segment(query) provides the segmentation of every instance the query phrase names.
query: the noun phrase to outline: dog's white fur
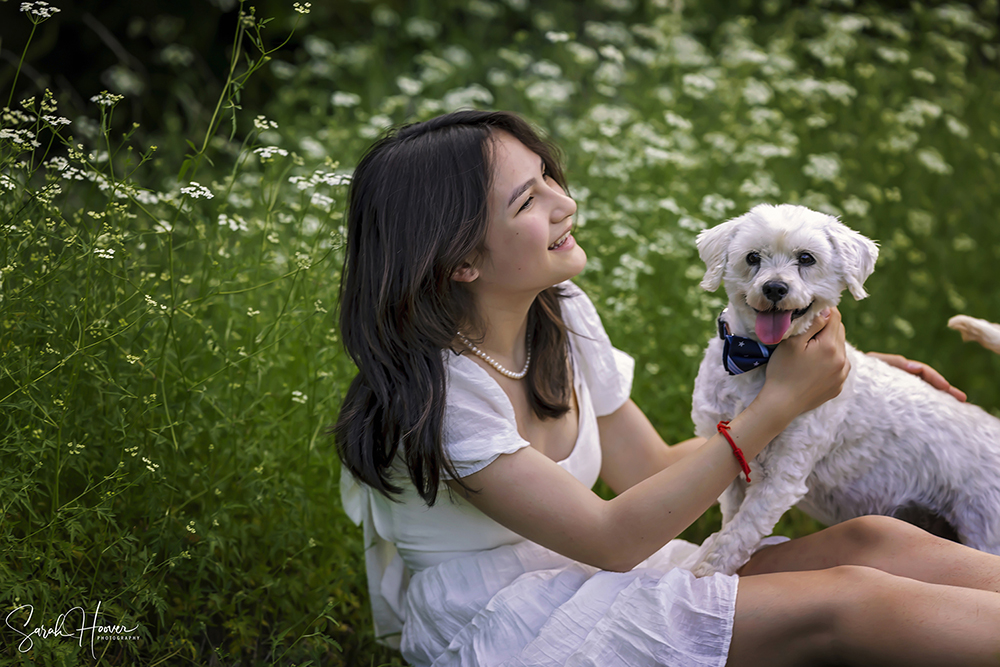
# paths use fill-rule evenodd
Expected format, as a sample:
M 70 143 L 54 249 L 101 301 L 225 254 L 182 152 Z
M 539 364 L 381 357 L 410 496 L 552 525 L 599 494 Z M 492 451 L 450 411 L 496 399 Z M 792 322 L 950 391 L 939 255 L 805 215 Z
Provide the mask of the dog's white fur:
M 963 403 L 912 375 L 846 345 L 851 370 L 840 396 L 798 417 L 750 463 L 752 484 L 739 477 L 722 495 L 723 529 L 708 538 L 686 564 L 698 577 L 717 572 L 731 574 L 744 564 L 785 511 L 795 505 L 828 525 L 866 514 L 892 515 L 899 507 L 922 507 L 951 523 L 963 544 L 1000 555 L 1000 421 L 974 405 Z M 772 305 L 762 294 L 763 284 L 780 279 L 789 291 L 774 307 L 784 310 L 809 309 L 792 323 L 784 337 L 804 332 L 821 309 L 837 304 L 845 288 L 858 300 L 867 295 L 862 285 L 873 269 L 878 252 L 876 244 L 829 216 L 797 205 L 759 205 L 744 215 L 700 233 L 696 243 L 707 269 L 701 286 L 712 292 L 724 283 L 729 299 L 727 318 L 732 334 L 754 338 L 755 309 L 766 310 Z M 731 419 L 749 405 L 764 384 L 766 367 L 731 377 L 722 365 L 722 340 L 715 336 L 708 346 L 695 383 L 692 414 L 698 436 L 714 436 L 719 421 Z M 756 252 L 760 262 L 747 264 L 748 254 Z
M 956 315 L 949 319 L 948 326 L 960 332 L 964 341 L 974 341 L 994 352 L 1000 354 L 1000 325 L 984 320 L 964 315 Z

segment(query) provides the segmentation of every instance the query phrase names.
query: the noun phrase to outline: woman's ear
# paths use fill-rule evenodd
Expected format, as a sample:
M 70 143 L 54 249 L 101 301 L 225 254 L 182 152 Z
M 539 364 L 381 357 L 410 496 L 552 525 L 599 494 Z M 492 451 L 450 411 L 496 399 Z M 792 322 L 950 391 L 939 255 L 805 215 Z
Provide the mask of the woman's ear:
M 479 276 L 479 271 L 468 262 L 463 262 L 461 266 L 454 271 L 452 275 L 452 279 L 458 282 L 474 282 Z

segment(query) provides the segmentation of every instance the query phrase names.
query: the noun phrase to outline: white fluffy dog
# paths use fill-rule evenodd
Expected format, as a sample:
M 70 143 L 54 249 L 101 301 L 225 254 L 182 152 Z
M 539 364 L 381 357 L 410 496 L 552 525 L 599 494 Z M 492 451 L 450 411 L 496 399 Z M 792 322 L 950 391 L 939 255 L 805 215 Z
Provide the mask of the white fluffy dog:
M 738 477 L 720 499 L 724 525 L 686 563 L 698 577 L 717 572 L 731 574 L 743 565 L 785 511 L 795 505 L 828 525 L 866 514 L 931 516 L 946 521 L 963 544 L 1000 555 L 1000 421 L 974 405 L 963 403 L 916 377 L 847 346 L 851 370 L 840 396 L 798 417 L 750 463 L 752 483 Z M 718 421 L 731 419 L 751 403 L 764 384 L 766 368 L 753 368 L 759 362 L 738 351 L 757 342 L 772 346 L 807 329 L 818 311 L 837 304 L 845 287 L 857 300 L 867 296 L 862 285 L 873 269 L 879 251 L 874 243 L 828 215 L 793 205 L 759 205 L 744 215 L 700 233 L 696 247 L 707 268 L 701 286 L 712 292 L 724 283 L 730 301 L 720 320 L 720 335 L 709 343 L 695 384 L 692 414 L 697 434 L 707 438 L 716 433 Z M 730 334 L 731 359 L 724 361 L 725 335 Z

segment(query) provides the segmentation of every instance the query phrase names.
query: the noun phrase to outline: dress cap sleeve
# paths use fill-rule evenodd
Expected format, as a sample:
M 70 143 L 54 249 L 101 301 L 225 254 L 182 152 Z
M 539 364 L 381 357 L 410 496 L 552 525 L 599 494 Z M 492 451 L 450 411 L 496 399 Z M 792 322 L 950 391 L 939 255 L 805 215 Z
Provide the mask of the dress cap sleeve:
M 627 401 L 631 392 L 635 362 L 631 356 L 613 347 L 594 305 L 588 296 L 576 285 L 568 281 L 560 285 L 566 298 L 562 302 L 563 318 L 569 329 L 574 361 L 589 389 L 596 415 L 600 417 L 613 413 Z
M 443 434 L 445 452 L 451 461 L 459 477 L 464 477 L 480 470 L 503 454 L 512 453 L 530 444 L 519 435 L 513 408 L 508 397 L 486 371 L 469 358 L 446 351 L 448 368 L 447 402 L 445 410 Z

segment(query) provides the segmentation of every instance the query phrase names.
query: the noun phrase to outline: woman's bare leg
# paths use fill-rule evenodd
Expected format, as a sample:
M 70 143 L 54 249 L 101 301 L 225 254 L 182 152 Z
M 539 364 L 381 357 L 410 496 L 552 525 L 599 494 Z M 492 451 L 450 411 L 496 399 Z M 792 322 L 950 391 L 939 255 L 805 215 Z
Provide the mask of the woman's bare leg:
M 932 535 L 907 523 L 887 517 L 867 516 L 842 523 L 808 536 L 763 549 L 755 554 L 739 573 L 744 576 L 780 572 L 815 570 L 844 565 L 858 565 L 870 567 L 892 574 L 925 582 L 1000 592 L 1000 557 L 984 553 Z
M 728 666 L 833 665 L 920 666 L 927 665 L 965 666 L 1000 665 L 1000 594 L 974 589 L 928 583 L 866 567 L 842 566 L 822 570 L 787 572 L 740 577 L 733 634 Z

